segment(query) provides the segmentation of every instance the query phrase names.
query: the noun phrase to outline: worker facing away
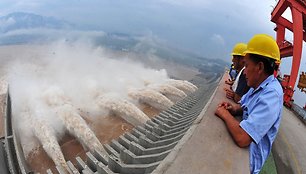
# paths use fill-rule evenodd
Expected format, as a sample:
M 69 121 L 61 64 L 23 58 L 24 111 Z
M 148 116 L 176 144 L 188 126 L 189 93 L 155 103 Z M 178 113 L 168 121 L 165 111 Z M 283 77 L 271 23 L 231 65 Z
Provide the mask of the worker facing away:
M 240 147 L 249 147 L 249 151 L 250 173 L 255 174 L 259 173 L 270 153 L 274 141 L 278 131 L 281 119 L 283 100 L 283 91 L 281 86 L 277 80 L 273 75 L 275 68 L 275 63 L 280 61 L 280 55 L 279 48 L 275 41 L 271 36 L 263 34 L 257 34 L 249 41 L 245 55 L 245 72 L 247 83 L 250 89 L 242 98 L 239 104 L 232 104 L 227 102 L 223 102 L 219 104 L 215 112 L 216 115 L 224 121 L 227 128 L 236 144 Z M 238 122 L 233 116 L 242 115 L 242 121 Z

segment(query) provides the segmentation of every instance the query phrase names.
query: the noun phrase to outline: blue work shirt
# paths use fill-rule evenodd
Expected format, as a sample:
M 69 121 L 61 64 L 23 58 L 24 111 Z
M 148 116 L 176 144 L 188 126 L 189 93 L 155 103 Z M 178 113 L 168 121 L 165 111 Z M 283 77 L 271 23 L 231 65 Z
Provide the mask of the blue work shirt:
M 252 174 L 256 174 L 260 172 L 261 169 L 269 155 L 272 147 L 272 144 L 277 134 L 280 125 L 283 103 L 283 91 L 281 86 L 277 79 L 272 75 L 263 81 L 257 89 L 252 88 L 243 96 L 241 100 L 241 104 L 243 111 L 243 119 L 240 123 L 240 127 L 246 131 L 253 140 L 249 146 L 249 150 L 250 170 Z
M 234 68 L 233 64 L 232 64 L 229 71 L 229 75 L 231 79 L 231 80 L 235 80 L 236 77 L 238 73 L 237 72 Z

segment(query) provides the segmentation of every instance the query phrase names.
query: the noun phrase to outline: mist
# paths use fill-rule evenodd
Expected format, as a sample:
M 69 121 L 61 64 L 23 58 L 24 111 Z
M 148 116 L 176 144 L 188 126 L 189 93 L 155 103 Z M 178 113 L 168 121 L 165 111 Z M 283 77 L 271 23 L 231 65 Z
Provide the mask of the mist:
M 112 52 L 102 47 L 95 46 L 87 40 L 82 40 L 70 42 L 64 39 L 49 44 L 39 45 L 7 46 L 4 48 L 11 52 L 19 50 L 21 52 L 15 52 L 10 55 L 13 59 L 5 61 L 3 73 L 5 81 L 9 83 L 9 90 L 12 102 L 12 112 L 15 126 L 20 135 L 22 146 L 26 157 L 43 143 L 49 143 L 43 145 L 48 154 L 53 154 L 49 147 L 58 147 L 54 140 L 58 141 L 68 132 L 73 135 L 83 144 L 84 148 L 89 150 L 100 149 L 100 151 L 105 151 L 98 141 L 94 147 L 86 144 L 86 135 L 82 136 L 82 130 L 89 129 L 87 135 L 92 135 L 92 139 L 96 140 L 94 133 L 91 133 L 90 129 L 82 118 L 89 117 L 93 120 L 99 117 L 107 116 L 111 112 L 116 113 L 127 121 L 131 120 L 136 125 L 142 124 L 149 118 L 136 107 L 143 101 L 129 96 L 129 91 L 136 90 L 142 91 L 153 86 L 165 86 L 170 79 L 165 69 L 153 69 L 148 67 L 141 63 L 135 61 L 135 58 L 118 52 Z M 149 102 L 150 105 L 165 109 L 175 104 L 156 90 L 157 95 L 156 99 Z M 176 98 L 174 102 L 178 100 L 177 97 L 183 98 L 187 95 L 175 86 L 171 86 L 177 91 Z M 66 167 L 62 162 L 63 160 L 60 154 L 56 152 L 59 159 L 53 159 L 57 164 Z M 41 137 L 38 132 L 44 132 L 47 130 L 51 131 L 46 133 L 46 137 Z M 167 101 L 164 107 L 160 105 L 163 103 L 158 103 L 161 99 Z M 110 101 L 101 101 L 107 98 L 105 96 L 111 99 Z M 79 127 L 81 130 L 73 129 L 70 127 Z M 128 107 L 135 111 L 126 111 Z M 76 120 L 72 123 L 67 120 Z M 70 125 L 69 124 L 76 124 L 82 126 Z M 119 103 L 116 107 L 113 103 Z M 137 118 L 131 118 L 132 114 Z M 27 47 L 23 50 L 18 48 Z M 81 113 L 87 113 L 83 116 Z M 138 116 L 134 114 L 138 112 Z

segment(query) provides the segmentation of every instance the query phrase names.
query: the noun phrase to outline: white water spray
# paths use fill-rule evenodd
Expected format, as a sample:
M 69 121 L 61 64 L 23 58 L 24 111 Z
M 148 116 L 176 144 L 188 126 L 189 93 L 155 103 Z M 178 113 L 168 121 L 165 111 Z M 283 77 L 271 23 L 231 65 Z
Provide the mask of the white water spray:
M 25 111 L 22 113 L 24 118 L 25 116 L 30 121 L 31 125 L 33 125 L 32 129 L 34 134 L 38 139 L 42 145 L 43 148 L 48 155 L 53 161 L 55 165 L 63 167 L 65 170 L 69 171 L 69 169 L 66 162 L 63 154 L 61 150 L 60 146 L 57 141 L 54 130 L 47 124 L 47 122 L 35 115 L 31 115 L 29 111 Z M 44 113 L 39 113 L 42 114 Z
M 146 103 L 160 110 L 165 110 L 171 107 L 171 106 L 175 104 L 166 97 L 160 93 L 151 89 L 143 89 L 137 90 L 133 89 L 135 90 L 129 90 L 128 94 L 130 97 L 140 101 L 141 102 Z
M 45 121 L 55 133 L 58 139 L 63 136 L 66 129 L 81 142 L 90 149 L 103 151 L 103 148 L 96 138 L 94 134 L 87 126 L 85 122 L 80 116 L 76 108 L 88 112 L 88 116 L 94 121 L 94 116 L 101 115 L 101 108 L 97 107 L 93 104 L 101 94 L 115 93 L 123 100 L 128 100 L 127 95 L 127 89 L 132 88 L 145 88 L 144 83 L 151 84 L 160 84 L 169 79 L 166 71 L 147 68 L 143 65 L 131 60 L 123 54 L 117 52 L 107 51 L 100 47 L 90 46 L 90 43 L 72 43 L 65 40 L 50 45 L 26 47 L 25 52 L 15 51 L 25 47 L 21 45 L 6 48 L 2 50 L 10 50 L 10 57 L 16 58 L 6 70 L 10 87 L 10 92 L 12 99 L 12 111 L 16 119 L 15 121 L 18 126 L 21 139 L 23 148 L 29 153 L 40 144 L 28 128 L 37 124 L 24 124 L 21 118 L 22 114 L 22 107 L 27 106 L 31 112 L 35 110 L 37 104 L 44 105 L 43 115 L 30 113 Z M 130 112 L 127 108 L 136 108 L 130 103 L 116 101 L 116 102 L 106 102 L 109 110 L 116 111 L 118 115 L 122 114 L 127 115 L 137 116 L 138 122 L 144 123 L 148 118 L 139 113 L 134 109 Z M 147 96 L 143 93 L 139 100 L 160 109 L 168 109 L 173 103 L 160 93 L 155 91 L 154 97 L 152 92 Z M 57 84 L 69 99 L 62 96 L 51 92 L 49 95 L 44 94 L 46 88 Z M 119 106 L 126 109 L 116 108 L 115 103 Z M 29 53 L 28 50 L 34 51 Z M 42 132 L 37 131 L 37 134 Z
M 133 104 L 130 102 L 126 100 L 122 99 L 118 99 L 114 97 L 106 96 L 99 96 L 96 103 L 100 106 L 99 107 L 103 108 L 115 113 L 118 117 L 119 116 L 128 122 L 135 126 L 142 125 L 146 123 L 149 119 L 149 117 L 145 114 Z
M 190 82 L 186 80 L 183 80 L 183 82 L 191 87 L 196 91 L 198 88 L 197 86 Z
M 181 90 L 173 86 L 166 84 L 153 84 L 148 86 L 149 88 L 159 92 L 164 95 L 171 100 L 171 101 L 176 102 L 186 97 L 187 95 Z
M 196 86 L 189 82 L 184 80 L 180 80 L 169 79 L 166 83 L 175 87 L 185 92 L 185 93 L 189 93 L 187 94 L 194 92 L 198 89 Z
M 93 152 L 95 150 L 99 151 L 102 153 L 107 154 L 105 150 L 100 142 L 95 135 L 93 131 L 89 128 L 84 120 L 69 101 L 69 100 L 65 98 L 63 93 L 59 88 L 55 87 L 50 87 L 43 95 L 46 103 L 52 108 L 57 115 L 62 121 L 69 133 L 76 137 L 79 141 Z

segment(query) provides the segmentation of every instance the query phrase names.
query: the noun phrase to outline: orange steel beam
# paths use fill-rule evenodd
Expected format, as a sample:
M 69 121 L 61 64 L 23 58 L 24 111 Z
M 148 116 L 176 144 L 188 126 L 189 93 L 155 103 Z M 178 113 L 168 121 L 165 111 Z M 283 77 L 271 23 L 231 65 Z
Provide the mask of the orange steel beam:
M 290 21 L 285 18 L 281 16 L 277 19 L 277 24 L 278 24 L 285 27 L 286 28 L 293 32 L 293 25 Z M 303 39 L 306 43 L 306 34 L 304 31 L 303 35 Z
M 287 46 L 285 46 L 280 48 L 280 51 L 281 57 L 285 58 L 283 57 L 288 57 L 293 55 L 293 46 L 291 45 Z
M 280 50 L 280 54 L 281 58 L 288 57 L 293 55 L 293 48 L 292 43 L 289 43 L 291 42 L 285 40 L 285 29 L 284 25 L 281 25 L 278 23 L 276 28 L 275 29 L 277 35 L 276 38 L 277 43 L 279 46 Z
M 275 28 L 276 34 L 276 40 L 280 48 L 281 57 L 293 56 L 292 63 L 291 74 L 286 76 L 286 83 L 285 81 L 282 83 L 284 88 L 284 104 L 291 107 L 290 103 L 293 99 L 292 98 L 297 77 L 301 61 L 303 40 L 306 41 L 306 24 L 304 29 L 303 21 L 303 15 L 306 19 L 306 2 L 302 0 L 280 0 L 274 9 L 271 14 L 271 21 L 276 23 L 277 27 Z M 289 21 L 281 16 L 288 7 L 291 9 L 293 23 Z M 285 40 L 285 30 L 286 28 L 293 32 L 293 45 L 289 42 Z
M 276 36 L 276 40 L 279 45 L 282 44 L 282 43 L 285 39 L 285 26 L 283 25 L 278 24 L 280 23 L 275 24 L 277 25 L 275 29 L 277 35 Z
M 292 14 L 293 24 L 294 22 L 293 29 L 293 35 L 294 39 L 293 48 L 293 58 L 292 62 L 291 75 L 289 83 L 289 84 L 292 88 L 295 84 L 297 78 L 301 60 L 302 53 L 303 37 L 303 15 L 299 10 L 295 8 L 291 8 Z M 303 10 L 306 12 L 306 9 Z
M 272 16 L 271 19 L 272 22 L 276 23 L 278 18 L 282 15 L 287 8 L 289 4 L 288 5 L 288 1 L 284 0 L 279 0 L 279 1 L 272 12 L 271 15 Z

